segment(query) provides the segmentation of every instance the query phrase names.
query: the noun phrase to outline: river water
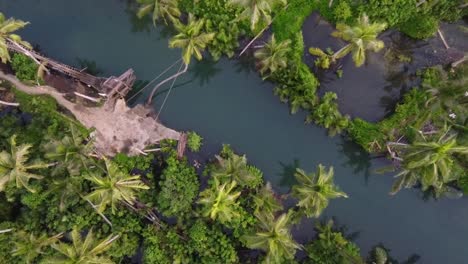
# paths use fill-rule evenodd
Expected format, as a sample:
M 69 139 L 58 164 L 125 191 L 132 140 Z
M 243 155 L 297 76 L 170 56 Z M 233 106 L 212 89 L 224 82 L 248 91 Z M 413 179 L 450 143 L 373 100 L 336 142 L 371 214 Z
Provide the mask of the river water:
M 351 198 L 333 200 L 322 218 L 333 217 L 351 233 L 355 233 L 356 243 L 366 252 L 372 247 L 380 243 L 391 250 L 391 255 L 401 260 L 413 254 L 421 255 L 420 263 L 466 263 L 468 256 L 466 241 L 468 234 L 468 204 L 465 197 L 458 200 L 442 199 L 438 201 L 423 199 L 419 190 L 405 190 L 394 196 L 387 195 L 393 181 L 392 174 L 375 174 L 375 169 L 388 165 L 386 161 L 377 159 L 372 160 L 352 143 L 338 137 L 328 138 L 325 130 L 312 125 L 303 125 L 304 114 L 289 115 L 289 109 L 272 94 L 273 84 L 264 82 L 242 62 L 223 59 L 216 63 L 210 62 L 194 63 L 190 68 L 190 72 L 178 80 L 168 99 L 160 117 L 165 124 L 177 130 L 195 130 L 205 138 L 203 152 L 208 157 L 218 152 L 222 143 L 230 143 L 237 152 L 246 154 L 249 160 L 263 171 L 266 179 L 272 182 L 278 191 L 287 192 L 294 181 L 290 169 L 297 165 L 310 172 L 320 163 L 329 166 L 334 166 L 336 182 Z M 120 74 L 130 67 L 135 70 L 138 78 L 142 80 L 151 80 L 180 57 L 180 51 L 167 48 L 169 32 L 162 28 L 154 29 L 150 23 L 139 23 L 127 8 L 127 1 L 109 0 L 0 0 L 0 12 L 32 23 L 20 33 L 27 40 L 39 46 L 42 52 L 51 57 L 68 64 L 79 66 L 78 60 L 94 60 L 105 76 Z M 298 240 L 305 241 L 313 236 L 313 220 L 307 220 L 295 235 Z M 360 79 L 346 83 L 346 89 L 360 88 Z M 165 92 L 155 99 L 155 108 L 159 109 Z M 380 70 L 369 78 L 382 78 Z M 144 93 L 136 100 L 141 102 L 146 98 Z

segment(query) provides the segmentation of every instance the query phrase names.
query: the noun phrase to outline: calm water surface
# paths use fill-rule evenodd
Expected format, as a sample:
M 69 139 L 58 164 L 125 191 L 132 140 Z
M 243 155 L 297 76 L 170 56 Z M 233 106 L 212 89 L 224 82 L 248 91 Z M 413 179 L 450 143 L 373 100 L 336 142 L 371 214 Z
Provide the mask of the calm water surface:
M 263 170 L 267 179 L 272 182 L 277 190 L 287 192 L 293 180 L 289 170 L 296 165 L 310 171 L 320 163 L 335 167 L 336 182 L 351 198 L 334 200 L 325 212 L 325 217 L 334 217 L 351 232 L 358 232 L 356 241 L 365 253 L 379 242 L 391 249 L 391 254 L 401 260 L 412 254 L 419 254 L 422 258 L 420 263 L 465 263 L 468 256 L 466 245 L 468 234 L 468 204 L 465 199 L 456 200 L 424 201 L 418 190 L 404 190 L 396 196 L 387 195 L 393 181 L 391 174 L 379 175 L 372 171 L 387 164 L 381 160 L 372 160 L 352 144 L 338 137 L 329 138 L 323 129 L 310 125 L 303 125 L 303 114 L 291 116 L 286 105 L 280 103 L 272 92 L 273 85 L 262 81 L 258 76 L 240 63 L 223 59 L 217 63 L 206 62 L 193 64 L 188 74 L 178 80 L 161 114 L 161 118 L 168 126 L 180 130 L 195 130 L 205 137 L 204 151 L 209 155 L 215 154 L 223 143 L 230 143 L 239 153 L 246 153 L 250 161 Z M 132 66 L 140 80 L 150 80 L 179 58 L 180 51 L 167 48 L 168 32 L 153 29 L 151 25 L 137 22 L 127 9 L 127 2 L 114 0 L 13 0 L 0 0 L 0 10 L 8 15 L 30 21 L 31 25 L 21 33 L 28 41 L 40 46 L 42 51 L 53 58 L 78 67 L 77 59 L 94 60 L 105 75 L 119 74 Z M 303 241 L 312 237 L 313 221 L 306 221 L 301 232 L 296 232 L 297 239 Z M 360 86 L 361 79 L 346 83 L 346 89 L 352 90 Z M 155 100 L 155 107 L 159 109 L 164 93 Z M 142 95 L 138 100 L 143 101 L 146 95 Z

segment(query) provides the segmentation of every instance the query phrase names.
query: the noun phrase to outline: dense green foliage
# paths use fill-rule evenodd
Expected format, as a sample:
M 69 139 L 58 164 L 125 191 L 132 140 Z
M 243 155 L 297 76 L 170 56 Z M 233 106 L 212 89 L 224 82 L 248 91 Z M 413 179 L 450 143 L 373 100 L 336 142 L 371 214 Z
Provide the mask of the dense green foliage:
M 189 166 L 185 160 L 180 161 L 172 155 L 165 160 L 167 165 L 162 174 L 159 183 L 160 191 L 157 198 L 158 209 L 166 216 L 176 216 L 180 218 L 189 215 L 192 210 L 192 204 L 198 194 L 199 186 L 198 178 L 194 168 Z
M 342 233 L 333 229 L 333 221 L 330 221 L 326 224 L 320 224 L 316 226 L 317 235 L 317 239 L 306 245 L 306 250 L 309 260 L 305 263 L 316 264 L 339 264 L 354 263 L 358 264 L 363 262 L 360 258 L 360 250 L 356 245 L 345 238 Z
M 19 80 L 25 81 L 32 80 L 36 80 L 36 77 L 39 66 L 31 59 L 25 55 L 19 53 L 15 53 L 12 58 L 11 61 L 11 66 L 16 76 Z
M 181 7 L 185 12 L 193 14 L 197 17 L 206 20 L 203 26 L 203 30 L 207 33 L 216 33 L 214 38 L 208 45 L 208 49 L 210 53 L 215 60 L 219 59 L 223 54 L 230 58 L 233 57 L 236 49 L 239 45 L 239 38 L 243 35 L 248 34 L 250 30 L 247 23 L 236 20 L 237 16 L 241 13 L 241 10 L 232 5 L 228 4 L 228 0 L 207 0 L 203 1 L 181 0 L 180 2 Z
M 195 132 L 192 131 L 187 133 L 187 145 L 190 150 L 194 152 L 198 152 L 201 148 L 203 143 L 202 144 L 203 139 L 200 135 Z

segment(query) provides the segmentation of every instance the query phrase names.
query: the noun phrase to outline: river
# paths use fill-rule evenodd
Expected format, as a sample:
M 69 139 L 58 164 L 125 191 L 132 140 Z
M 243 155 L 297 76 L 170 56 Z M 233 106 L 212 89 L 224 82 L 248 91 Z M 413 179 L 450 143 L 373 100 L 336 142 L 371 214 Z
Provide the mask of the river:
M 333 200 L 322 218 L 336 217 L 338 223 L 347 227 L 349 233 L 357 233 L 355 241 L 362 249 L 363 255 L 372 247 L 380 243 L 390 249 L 393 257 L 402 260 L 413 254 L 421 255 L 420 263 L 443 263 L 460 264 L 467 262 L 466 240 L 468 236 L 468 204 L 465 197 L 457 200 L 443 199 L 437 201 L 423 199 L 420 190 L 403 190 L 395 196 L 388 195 L 393 179 L 391 174 L 375 174 L 375 169 L 388 165 L 385 160 L 371 159 L 352 143 L 340 137 L 328 137 L 325 130 L 316 126 L 303 124 L 304 114 L 290 115 L 287 106 L 279 102 L 272 92 L 273 84 L 264 82 L 244 64 L 234 60 L 221 59 L 218 63 L 205 62 L 193 64 L 189 73 L 180 78 L 170 95 L 160 117 L 167 126 L 179 130 L 195 130 L 205 138 L 203 152 L 208 157 L 218 152 L 222 143 L 230 143 L 237 152 L 246 154 L 250 162 L 261 169 L 278 191 L 287 192 L 293 180 L 289 169 L 298 164 L 307 171 L 314 170 L 319 163 L 329 166 L 334 166 L 336 182 L 351 198 Z M 151 80 L 180 57 L 180 51 L 167 48 L 169 33 L 162 28 L 154 29 L 151 24 L 138 24 L 130 12 L 126 11 L 127 1 L 109 0 L 0 0 L 0 12 L 32 23 L 20 33 L 26 40 L 38 45 L 43 53 L 64 63 L 79 66 L 77 59 L 94 60 L 105 76 L 119 74 L 132 67 L 140 80 Z M 305 241 L 313 236 L 313 220 L 307 220 L 295 235 L 298 240 Z M 353 82 L 348 82 L 346 89 L 352 90 L 360 85 L 358 78 Z M 164 93 L 155 100 L 155 108 L 159 109 Z M 137 100 L 142 101 L 146 98 L 144 93 Z

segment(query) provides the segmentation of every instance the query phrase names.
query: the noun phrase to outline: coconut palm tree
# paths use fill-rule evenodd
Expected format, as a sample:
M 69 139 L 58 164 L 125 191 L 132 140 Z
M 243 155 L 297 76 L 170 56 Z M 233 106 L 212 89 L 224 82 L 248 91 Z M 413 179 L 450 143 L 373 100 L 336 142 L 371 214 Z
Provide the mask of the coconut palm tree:
M 239 209 L 239 204 L 236 199 L 240 196 L 241 192 L 233 192 L 237 185 L 236 180 L 229 183 L 225 183 L 221 185 L 218 180 L 214 177 L 214 183 L 212 187 L 207 189 L 200 193 L 200 198 L 198 202 L 199 204 L 203 205 L 202 212 L 205 217 L 209 216 L 212 220 L 216 220 L 224 224 L 231 222 L 234 219 L 240 216 Z
M 112 234 L 102 241 L 95 240 L 91 229 L 83 240 L 78 230 L 74 229 L 71 233 L 72 244 L 65 243 L 61 242 L 57 244 L 53 244 L 52 248 L 56 250 L 60 255 L 59 257 L 51 257 L 46 259 L 43 263 L 54 264 L 97 264 L 95 263 L 104 264 L 113 264 L 114 262 L 108 257 L 101 255 L 110 248 L 112 244 L 120 235 L 113 236 Z
M 46 234 L 42 234 L 39 236 L 35 236 L 33 233 L 29 234 L 24 231 L 20 231 L 15 233 L 14 246 L 12 253 L 13 256 L 21 257 L 23 261 L 27 263 L 27 264 L 34 263 L 34 259 L 43 253 L 43 248 L 49 246 L 55 242 L 62 237 L 62 233 L 49 238 Z
M 65 135 L 62 139 L 58 140 L 57 139 L 49 140 L 49 142 L 43 146 L 45 153 L 45 158 L 59 162 L 57 168 L 66 168 L 71 176 L 79 175 L 81 168 L 85 168 L 89 165 L 91 160 L 88 157 L 88 155 L 91 151 L 92 144 L 86 144 L 84 139 L 74 125 L 70 125 L 70 135 Z
M 214 39 L 215 33 L 206 33 L 202 32 L 203 27 L 205 20 L 201 19 L 196 20 L 192 14 L 189 14 L 188 24 L 176 23 L 175 28 L 179 33 L 175 36 L 169 41 L 169 48 L 182 48 L 182 57 L 185 65 L 189 65 L 193 54 L 198 60 L 202 60 L 202 53 L 208 44 Z
M 143 17 L 149 14 L 151 14 L 154 26 L 156 25 L 156 21 L 161 18 L 162 18 L 167 25 L 167 19 L 173 22 L 177 21 L 181 14 L 181 12 L 178 6 L 178 0 L 136 0 L 141 6 L 137 13 L 137 17 L 141 19 Z
M 265 261 L 267 263 L 288 263 L 287 260 L 293 260 L 297 249 L 301 248 L 300 244 L 293 240 L 290 230 L 290 214 L 281 214 L 276 220 L 272 213 L 262 212 L 264 213 L 255 213 L 258 220 L 258 231 L 250 235 L 244 235 L 242 238 L 248 248 L 255 249 L 259 249 L 264 251 L 267 253 Z
M 222 182 L 236 181 L 239 185 L 248 187 L 253 188 L 261 183 L 261 175 L 257 174 L 251 169 L 247 163 L 247 159 L 245 155 L 241 156 L 235 154 L 231 154 L 228 158 L 223 158 L 217 155 L 215 156 L 218 162 L 213 169 L 211 173 L 212 177 L 217 178 L 219 182 L 224 183 Z
M 22 40 L 19 35 L 12 33 L 24 27 L 30 23 L 25 21 L 19 20 L 12 18 L 6 19 L 4 15 L 0 11 L 0 59 L 3 63 L 7 63 L 11 58 L 7 46 L 7 42 L 15 43 L 21 45 L 30 49 L 33 47 L 27 42 Z
M 279 200 L 275 195 L 276 195 L 272 189 L 270 182 L 268 182 L 253 196 L 253 200 L 255 205 L 255 212 L 259 212 L 262 211 L 274 214 L 275 213 L 282 210 L 284 208 L 283 207 Z
M 358 68 L 362 66 L 366 58 L 366 51 L 369 50 L 376 52 L 380 51 L 384 46 L 384 42 L 377 39 L 379 33 L 386 29 L 386 23 L 370 23 L 368 18 L 366 15 L 362 15 L 355 26 L 350 26 L 340 23 L 337 24 L 337 31 L 333 32 L 331 36 L 338 37 L 350 43 L 348 44 L 332 55 L 332 61 L 343 57 L 350 53 L 353 53 L 353 60 Z
M 327 172 L 323 165 L 319 164 L 316 173 L 307 174 L 304 170 L 298 168 L 295 173 L 295 177 L 298 183 L 292 187 L 292 196 L 299 200 L 297 204 L 298 207 L 303 209 L 306 216 L 309 217 L 319 217 L 322 212 L 328 205 L 330 199 L 342 197 L 347 198 L 347 195 L 338 188 L 333 182 L 334 171 L 332 166 Z
M 29 186 L 29 179 L 35 179 L 39 180 L 43 178 L 42 176 L 28 172 L 31 170 L 50 167 L 52 164 L 46 164 L 39 161 L 28 162 L 28 158 L 32 145 L 28 144 L 24 144 L 19 146 L 16 145 L 16 136 L 13 136 L 10 140 L 10 153 L 4 151 L 0 152 L 0 191 L 3 191 L 8 183 L 15 182 L 17 188 L 25 188 L 32 193 L 36 191 Z
M 280 4 L 286 5 L 287 1 L 285 0 L 229 0 L 229 4 L 237 6 L 243 8 L 243 12 L 241 13 L 241 17 L 245 18 L 250 20 L 250 24 L 252 31 L 256 28 L 257 24 L 261 22 L 267 24 L 271 23 L 271 16 L 272 10 L 275 5 Z
M 275 38 L 274 33 L 268 43 L 267 43 L 260 49 L 255 52 L 254 55 L 257 60 L 260 67 L 260 73 L 263 75 L 266 71 L 272 73 L 279 69 L 286 67 L 288 62 L 287 55 L 290 49 L 289 44 L 290 46 L 291 40 L 286 40 L 281 42 L 277 42 Z
M 118 202 L 125 202 L 131 204 L 135 203 L 136 190 L 149 189 L 149 187 L 142 182 L 139 175 L 132 176 L 120 170 L 116 164 L 105 158 L 104 158 L 106 169 L 106 174 L 103 178 L 99 173 L 94 172 L 86 176 L 86 179 L 90 181 L 93 185 L 93 192 L 84 197 L 95 204 L 98 212 L 101 213 L 105 210 L 108 205 L 110 205 L 112 209 L 112 213 L 115 213 L 115 209 Z
M 182 48 L 182 56 L 184 67 L 182 70 L 158 83 L 153 89 L 147 101 L 147 105 L 151 104 L 153 97 L 160 86 L 178 77 L 186 72 L 191 61 L 192 56 L 201 61 L 203 51 L 209 43 L 213 40 L 215 33 L 204 33 L 202 30 L 204 23 L 204 19 L 196 20 L 192 14 L 189 14 L 188 22 L 185 25 L 177 21 L 174 25 L 176 29 L 179 33 L 169 40 L 169 48 Z
M 436 190 L 441 190 L 446 183 L 456 180 L 459 175 L 454 175 L 452 170 L 455 160 L 454 155 L 468 155 L 468 146 L 458 145 L 456 138 L 457 134 L 451 133 L 450 128 L 446 128 L 440 135 L 433 139 L 425 136 L 421 133 L 418 139 L 411 144 L 399 144 L 403 147 L 401 156 L 403 172 L 397 175 L 398 179 L 391 193 L 395 193 L 403 187 L 409 187 L 413 186 L 415 182 L 415 176 L 421 184 L 424 191 L 432 187 Z M 400 179 L 400 177 L 407 177 L 411 176 L 410 180 Z

